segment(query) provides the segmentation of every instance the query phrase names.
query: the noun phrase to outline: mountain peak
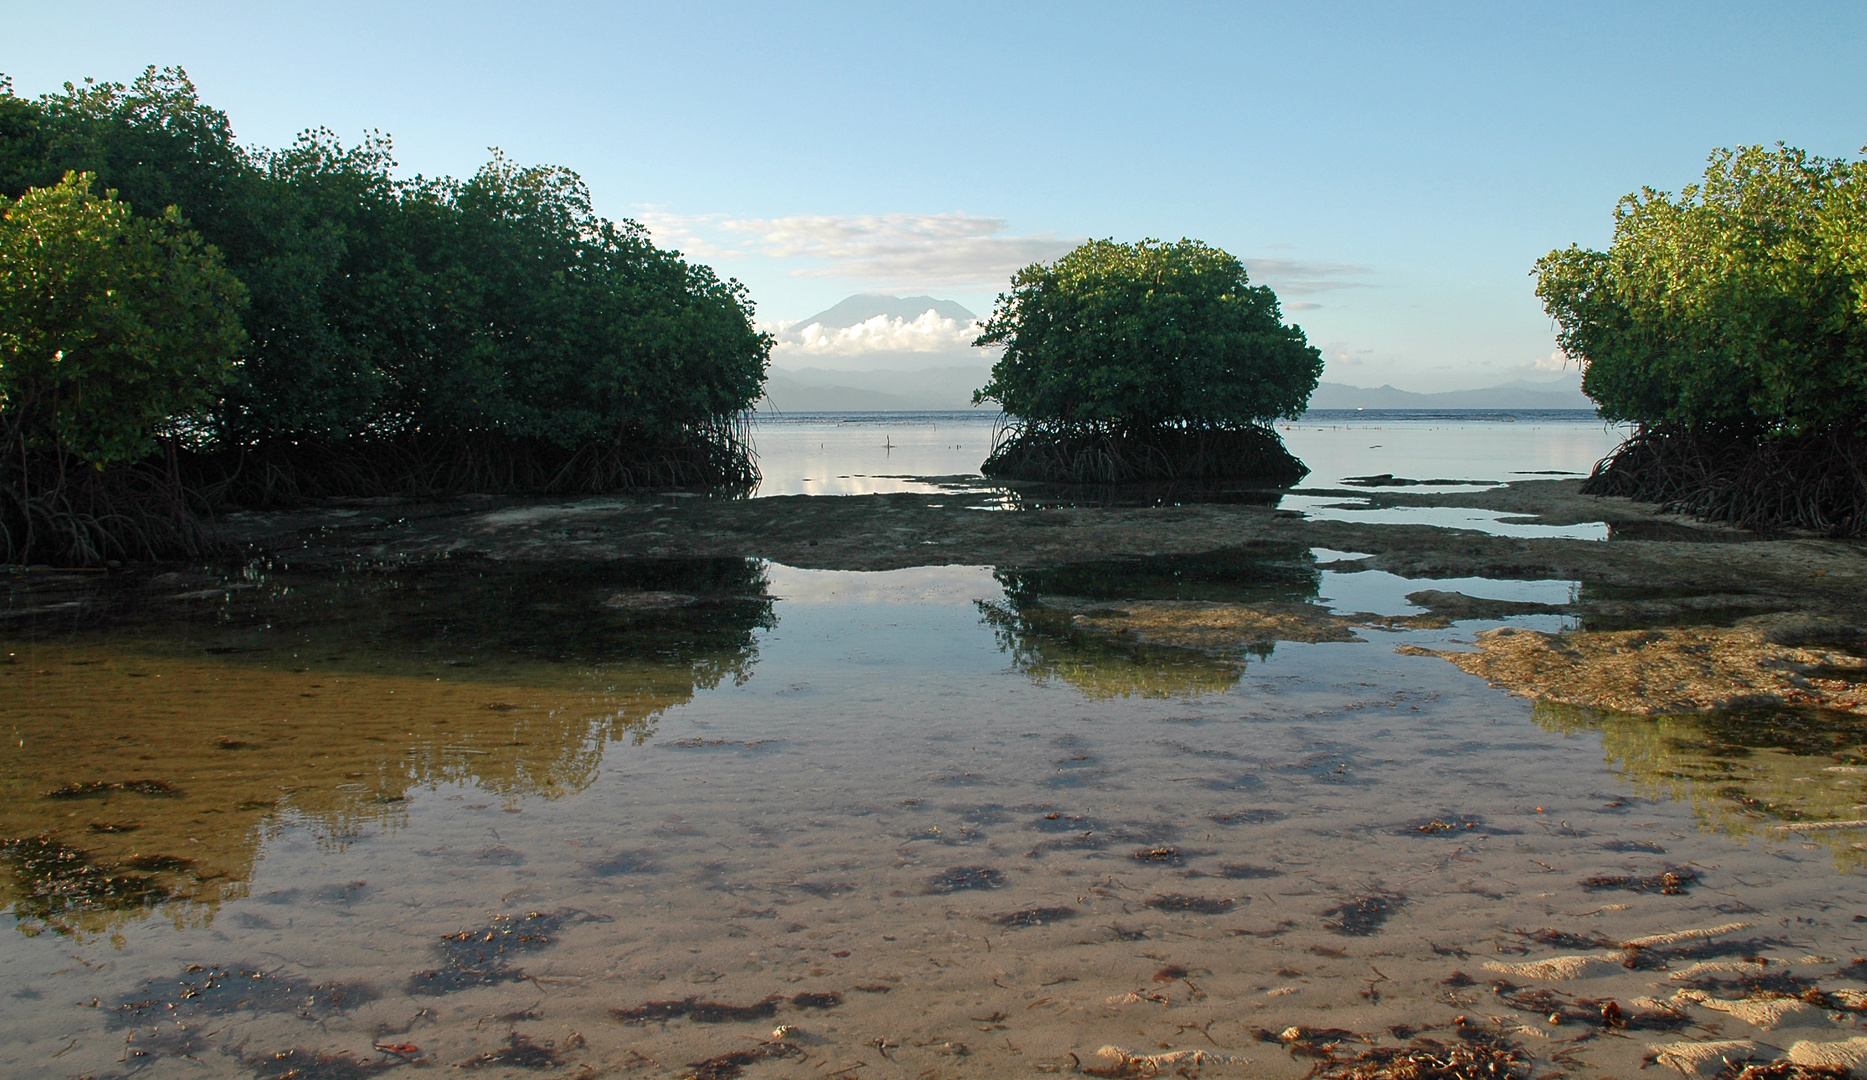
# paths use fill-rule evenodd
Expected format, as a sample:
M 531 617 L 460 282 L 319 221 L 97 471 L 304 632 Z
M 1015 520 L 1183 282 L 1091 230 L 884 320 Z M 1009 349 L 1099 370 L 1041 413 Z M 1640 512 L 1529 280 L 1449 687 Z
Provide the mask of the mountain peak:
M 827 329 L 841 329 L 856 326 L 878 316 L 912 322 L 930 309 L 938 316 L 964 325 L 976 321 L 977 315 L 955 301 L 938 299 L 930 296 L 899 297 L 880 294 L 859 294 L 847 298 L 828 309 L 793 324 L 795 329 L 817 324 Z

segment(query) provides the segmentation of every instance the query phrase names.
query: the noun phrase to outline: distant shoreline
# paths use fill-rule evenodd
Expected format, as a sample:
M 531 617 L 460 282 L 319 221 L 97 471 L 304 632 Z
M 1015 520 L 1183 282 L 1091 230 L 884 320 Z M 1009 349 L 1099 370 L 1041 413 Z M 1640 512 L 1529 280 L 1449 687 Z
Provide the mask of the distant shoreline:
M 1519 422 L 1566 423 L 1603 422 L 1593 409 L 1398 408 L 1390 409 L 1311 409 L 1295 420 L 1279 421 L 1279 425 L 1291 424 L 1390 421 Z M 826 423 L 914 424 L 933 423 L 984 425 L 999 423 L 1006 416 L 1002 412 L 969 409 L 965 410 L 865 410 L 759 411 L 750 414 L 754 426 L 781 424 Z

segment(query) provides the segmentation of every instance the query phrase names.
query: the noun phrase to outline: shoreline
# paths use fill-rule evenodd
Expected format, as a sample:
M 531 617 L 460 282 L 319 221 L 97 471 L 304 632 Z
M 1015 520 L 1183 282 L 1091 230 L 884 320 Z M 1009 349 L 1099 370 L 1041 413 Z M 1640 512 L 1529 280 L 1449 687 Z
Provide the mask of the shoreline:
M 1842 615 L 1867 605 L 1867 544 L 1804 534 L 1759 535 L 1664 514 L 1626 499 L 1581 495 L 1578 480 L 1523 480 L 1485 491 L 1446 493 L 1303 488 L 1304 494 L 1366 499 L 1369 509 L 1434 506 L 1489 510 L 1526 523 L 1561 526 L 1604 521 L 1610 540 L 1504 536 L 1426 524 L 1383 524 L 1314 519 L 1260 505 L 1209 503 L 1132 507 L 1060 507 L 1013 510 L 976 509 L 977 496 L 962 492 L 715 499 L 681 492 L 568 500 L 466 498 L 440 502 L 357 500 L 308 508 L 231 514 L 215 523 L 220 539 L 249 553 L 303 567 L 464 557 L 523 562 L 705 557 L 758 557 L 801 568 L 867 571 L 960 564 L 1029 568 L 1100 559 L 1184 555 L 1258 546 L 1302 546 L 1366 556 L 1335 560 L 1340 570 L 1379 570 L 1414 578 L 1562 579 L 1694 596 L 1750 597 L 1741 607 Z M 1625 609 L 1628 603 L 1586 598 L 1565 607 L 1575 614 Z M 1648 602 L 1648 615 L 1663 615 L 1664 597 Z

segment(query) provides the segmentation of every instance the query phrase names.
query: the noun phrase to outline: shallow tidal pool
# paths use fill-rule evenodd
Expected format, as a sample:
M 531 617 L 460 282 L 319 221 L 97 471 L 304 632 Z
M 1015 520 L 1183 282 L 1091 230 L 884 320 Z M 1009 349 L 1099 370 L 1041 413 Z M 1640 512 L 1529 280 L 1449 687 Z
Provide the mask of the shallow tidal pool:
M 1019 571 L 959 566 L 854 574 L 733 559 L 518 567 L 476 560 L 316 574 L 251 567 L 92 579 L 18 577 L 0 626 L 0 886 L 12 920 L 0 938 L 4 1075 L 357 1077 L 434 1064 L 500 1075 L 915 1077 L 1031 1074 L 1292 1076 L 1428 1040 L 1495 1048 L 1525 1073 L 1632 1076 L 1661 1044 L 1722 1038 L 1842 1040 L 1861 1028 L 1864 829 L 1787 827 L 1859 818 L 1865 733 L 1832 724 L 1787 738 L 1770 717 L 1628 717 L 1533 705 L 1402 646 L 1455 647 L 1488 626 L 1563 627 L 1563 616 L 1409 626 L 1405 593 L 1446 584 L 1324 569 L 1337 554 L 1296 548 Z M 1368 616 L 1356 628 L 1222 640 L 1214 612 Z M 1706 1010 L 1696 998 L 1741 999 L 1762 992 L 1804 1002 L 1788 1022 Z M 1559 603 L 1579 582 L 1469 582 L 1468 594 Z

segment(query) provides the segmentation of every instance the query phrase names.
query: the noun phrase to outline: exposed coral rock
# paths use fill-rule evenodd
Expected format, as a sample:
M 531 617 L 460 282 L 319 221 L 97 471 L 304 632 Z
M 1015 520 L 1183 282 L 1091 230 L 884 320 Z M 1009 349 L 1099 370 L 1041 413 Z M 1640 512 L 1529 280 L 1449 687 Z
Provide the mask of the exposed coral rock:
M 1630 713 L 1652 715 L 1766 704 L 1809 705 L 1867 713 L 1867 682 L 1820 676 L 1824 673 L 1867 672 L 1858 659 L 1846 655 L 1773 643 L 1762 625 L 1741 624 L 1733 628 L 1681 627 L 1648 630 L 1550 634 L 1507 627 L 1475 635 L 1478 652 L 1453 652 L 1402 647 L 1404 654 L 1441 656 L 1462 669 L 1521 696 Z
M 1262 642 L 1287 641 L 1314 642 L 1358 640 L 1350 620 L 1335 615 L 1320 606 L 1302 603 L 1239 603 L 1157 600 L 1098 602 L 1091 606 L 1059 598 L 1045 597 L 1044 605 L 1069 610 L 1072 605 L 1084 608 L 1070 620 L 1075 627 L 1093 632 L 1125 635 L 1150 644 L 1208 650 L 1230 650 Z

